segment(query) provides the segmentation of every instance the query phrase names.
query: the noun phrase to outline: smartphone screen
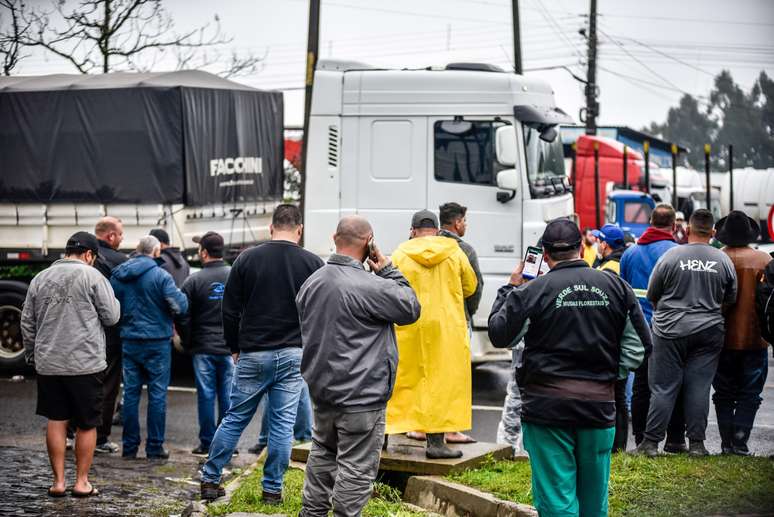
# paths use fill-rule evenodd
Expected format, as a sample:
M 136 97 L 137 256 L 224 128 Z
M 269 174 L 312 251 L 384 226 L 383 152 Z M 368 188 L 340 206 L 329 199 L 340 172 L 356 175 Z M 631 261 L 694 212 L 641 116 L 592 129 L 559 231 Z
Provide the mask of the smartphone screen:
M 534 279 L 539 275 L 542 262 L 542 248 L 529 246 L 527 249 L 524 261 L 524 265 L 522 273 L 523 278 Z

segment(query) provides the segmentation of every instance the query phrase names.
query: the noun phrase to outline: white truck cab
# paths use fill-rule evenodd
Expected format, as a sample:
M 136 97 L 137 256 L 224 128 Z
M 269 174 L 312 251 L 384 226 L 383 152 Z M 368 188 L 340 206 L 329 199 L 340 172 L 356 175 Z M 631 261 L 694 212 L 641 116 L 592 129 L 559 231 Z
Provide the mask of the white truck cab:
M 385 70 L 354 62 L 320 61 L 316 69 L 308 138 L 305 198 L 305 247 L 324 257 L 334 252 L 331 236 L 340 217 L 359 213 L 371 222 L 378 245 L 386 255 L 408 238 L 411 216 L 415 211 L 426 208 L 437 212 L 440 205 L 453 200 L 467 207 L 468 230 L 464 238 L 477 250 L 484 283 L 482 302 L 473 319 L 472 362 L 510 359 L 509 351 L 493 349 L 486 334 L 487 320 L 498 289 L 505 283 L 527 246 L 536 244 L 549 220 L 573 215 L 573 202 L 565 173 L 561 142 L 557 135 L 557 125 L 571 119 L 555 106 L 553 91 L 547 83 L 481 64 L 454 64 L 441 69 Z

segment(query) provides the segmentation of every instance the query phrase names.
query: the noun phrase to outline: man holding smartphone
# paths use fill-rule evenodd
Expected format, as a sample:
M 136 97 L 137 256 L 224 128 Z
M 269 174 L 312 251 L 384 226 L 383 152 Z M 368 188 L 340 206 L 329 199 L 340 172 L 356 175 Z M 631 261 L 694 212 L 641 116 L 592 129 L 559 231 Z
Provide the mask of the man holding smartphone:
M 610 457 L 615 431 L 614 383 L 640 364 L 650 343 L 650 336 L 637 300 L 631 288 L 617 276 L 590 268 L 582 257 L 582 236 L 576 224 L 566 218 L 549 222 L 542 237 L 543 257 L 551 271 L 533 280 L 527 280 L 523 274 L 524 264 L 518 264 L 508 284 L 501 287 L 489 318 L 489 338 L 496 347 L 509 347 L 519 335 L 524 334 L 523 364 L 517 372 L 522 392 L 522 422 L 525 448 L 529 452 L 535 505 L 541 515 L 607 515 Z

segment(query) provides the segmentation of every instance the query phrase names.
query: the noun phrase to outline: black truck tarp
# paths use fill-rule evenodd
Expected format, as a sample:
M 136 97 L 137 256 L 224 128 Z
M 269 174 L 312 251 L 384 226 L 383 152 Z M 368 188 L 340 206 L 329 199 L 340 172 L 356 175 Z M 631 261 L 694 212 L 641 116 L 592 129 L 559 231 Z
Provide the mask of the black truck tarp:
M 282 198 L 283 188 L 283 101 L 281 92 L 259 90 L 200 71 L 180 71 L 165 73 L 141 73 L 121 72 L 98 75 L 64 75 L 0 77 L 0 202 L 34 202 L 153 203 L 166 204 L 184 203 L 191 206 Z

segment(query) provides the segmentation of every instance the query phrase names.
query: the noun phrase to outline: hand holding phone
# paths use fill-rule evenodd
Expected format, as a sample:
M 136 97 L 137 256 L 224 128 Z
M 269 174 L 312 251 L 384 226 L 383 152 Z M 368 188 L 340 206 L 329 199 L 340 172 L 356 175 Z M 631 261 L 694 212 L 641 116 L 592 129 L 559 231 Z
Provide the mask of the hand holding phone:
M 368 242 L 368 253 L 367 262 L 372 271 L 378 272 L 391 263 L 390 259 L 383 255 L 374 241 L 373 236 Z
M 527 279 L 533 279 L 540 275 L 543 256 L 543 252 L 541 248 L 531 246 L 527 248 L 524 261 L 524 266 L 522 272 L 522 276 Z

